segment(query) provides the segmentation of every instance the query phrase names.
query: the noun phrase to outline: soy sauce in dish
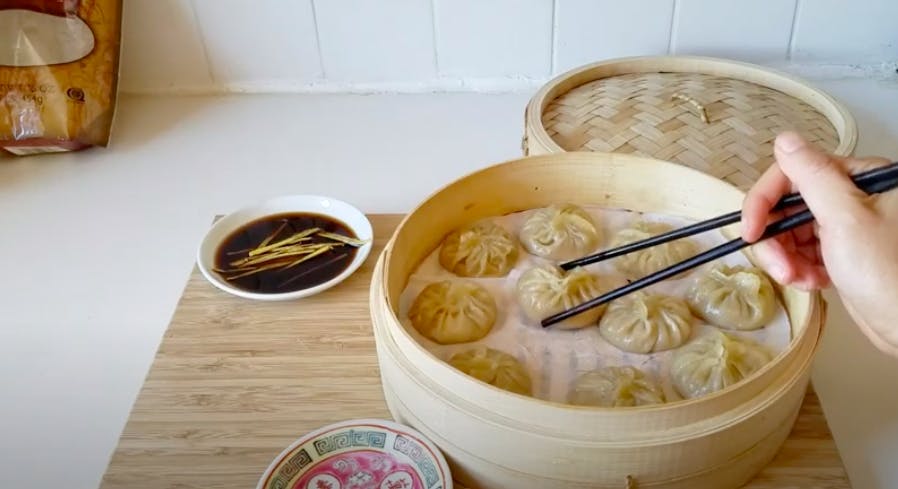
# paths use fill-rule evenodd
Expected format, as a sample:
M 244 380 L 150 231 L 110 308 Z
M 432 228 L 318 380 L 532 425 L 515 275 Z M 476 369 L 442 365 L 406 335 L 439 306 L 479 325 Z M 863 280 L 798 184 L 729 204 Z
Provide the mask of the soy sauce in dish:
M 311 213 L 285 213 L 269 216 L 250 222 L 231 233 L 219 246 L 216 253 L 215 270 L 226 282 L 239 289 L 259 293 L 285 293 L 309 288 L 327 282 L 342 273 L 352 262 L 361 243 L 350 227 L 332 217 Z

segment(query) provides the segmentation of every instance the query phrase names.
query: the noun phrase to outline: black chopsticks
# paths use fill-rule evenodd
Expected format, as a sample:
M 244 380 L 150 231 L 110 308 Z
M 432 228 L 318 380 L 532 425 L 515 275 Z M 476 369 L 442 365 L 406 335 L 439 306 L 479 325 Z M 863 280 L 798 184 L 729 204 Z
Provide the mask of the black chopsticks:
M 737 251 L 752 244 L 737 238 L 664 269 L 542 320 L 542 327 L 548 327 L 590 309 L 598 307 L 611 301 Z M 741 219 L 741 211 L 736 211 L 640 241 L 561 264 L 561 268 L 566 270 L 611 258 L 737 222 Z M 858 187 L 868 194 L 881 193 L 898 187 L 898 162 L 855 175 L 852 179 Z M 806 209 L 768 225 L 762 235 L 756 242 L 781 234 L 814 220 L 811 211 Z M 799 193 L 785 195 L 774 207 L 774 211 L 805 204 Z
M 595 263 L 693 235 L 739 222 L 741 218 L 741 211 L 735 211 L 714 218 L 645 239 L 627 244 L 560 264 L 560 268 L 567 271 L 577 267 Z M 877 185 L 889 184 L 888 176 L 894 174 L 893 164 L 877 168 L 854 175 L 852 179 L 857 186 L 869 194 L 879 193 Z M 786 208 L 804 204 L 803 200 L 797 192 L 782 197 L 778 203 L 773 207 L 772 211 L 780 211 Z

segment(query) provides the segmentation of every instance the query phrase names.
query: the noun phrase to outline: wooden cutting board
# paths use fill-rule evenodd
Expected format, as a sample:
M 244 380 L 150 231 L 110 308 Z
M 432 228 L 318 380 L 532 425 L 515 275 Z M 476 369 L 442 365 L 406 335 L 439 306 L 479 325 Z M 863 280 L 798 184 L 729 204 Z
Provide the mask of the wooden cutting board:
M 369 281 L 376 258 L 402 217 L 398 215 L 371 215 L 375 238 L 374 248 L 364 266 L 345 282 L 317 296 L 292 302 L 254 302 L 227 295 L 207 283 L 196 268 L 191 275 L 101 483 L 101 489 L 252 489 L 272 459 L 296 438 L 323 425 L 351 418 L 391 418 L 383 400 L 367 302 Z M 809 391 L 794 429 L 777 458 L 745 489 L 848 489 L 850 484 L 815 393 Z

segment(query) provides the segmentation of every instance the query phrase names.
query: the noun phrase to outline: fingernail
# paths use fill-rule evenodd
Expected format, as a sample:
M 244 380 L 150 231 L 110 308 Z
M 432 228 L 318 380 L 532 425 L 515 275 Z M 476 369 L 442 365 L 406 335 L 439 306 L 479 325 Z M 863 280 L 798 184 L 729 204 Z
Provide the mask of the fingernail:
M 777 137 L 775 143 L 778 150 L 787 153 L 792 153 L 803 147 L 805 143 L 803 139 L 797 133 L 791 132 L 784 132 Z

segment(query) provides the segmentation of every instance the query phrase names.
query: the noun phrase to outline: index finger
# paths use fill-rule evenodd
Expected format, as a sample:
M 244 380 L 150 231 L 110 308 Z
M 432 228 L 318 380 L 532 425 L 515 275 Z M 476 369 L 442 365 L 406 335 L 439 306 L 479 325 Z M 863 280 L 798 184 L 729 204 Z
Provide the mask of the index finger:
M 742 239 L 750 243 L 760 238 L 766 228 L 771 209 L 776 205 L 783 196 L 791 192 L 792 188 L 792 183 L 775 162 L 765 172 L 751 188 L 744 199 L 741 214 L 741 231 Z

